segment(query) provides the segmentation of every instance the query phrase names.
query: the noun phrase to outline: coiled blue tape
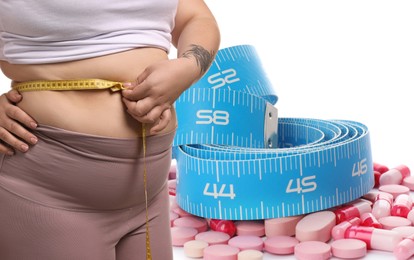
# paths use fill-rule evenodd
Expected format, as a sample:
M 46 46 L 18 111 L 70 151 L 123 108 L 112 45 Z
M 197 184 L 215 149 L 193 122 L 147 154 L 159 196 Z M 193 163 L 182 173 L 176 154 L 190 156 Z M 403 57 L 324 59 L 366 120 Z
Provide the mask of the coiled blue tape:
M 244 45 L 220 50 L 211 68 L 201 80 L 180 97 L 176 104 L 179 125 L 173 151 L 174 157 L 177 161 L 177 202 L 184 210 L 200 217 L 236 220 L 250 220 L 285 217 L 309 213 L 334 207 L 359 198 L 371 190 L 374 185 L 373 168 L 369 132 L 366 126 L 358 122 L 343 120 L 328 120 L 297 118 L 277 118 L 277 110 L 274 106 L 277 98 L 262 69 L 257 55 L 252 46 Z

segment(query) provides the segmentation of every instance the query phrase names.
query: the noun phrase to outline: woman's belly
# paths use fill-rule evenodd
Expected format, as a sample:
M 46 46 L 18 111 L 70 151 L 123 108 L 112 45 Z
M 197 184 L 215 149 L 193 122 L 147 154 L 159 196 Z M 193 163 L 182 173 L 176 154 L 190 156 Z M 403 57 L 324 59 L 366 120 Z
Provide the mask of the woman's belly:
M 78 132 L 105 136 L 125 138 L 141 135 L 142 125 L 128 114 L 122 100 L 120 91 L 114 92 L 109 89 L 105 90 L 50 91 L 30 91 L 22 93 L 23 99 L 18 105 L 39 123 Z M 141 48 L 110 55 L 78 61 L 54 64 L 30 65 L 15 65 L 4 62 L 0 63 L 3 73 L 12 80 L 18 82 L 37 80 L 59 80 L 82 79 L 103 79 L 121 82 L 127 82 L 134 81 L 145 68 L 155 62 L 169 58 L 166 53 L 160 49 L 148 48 Z M 172 111 L 174 116 L 172 121 L 160 134 L 173 131 L 177 125 L 174 111 Z M 147 129 L 152 125 L 146 125 Z

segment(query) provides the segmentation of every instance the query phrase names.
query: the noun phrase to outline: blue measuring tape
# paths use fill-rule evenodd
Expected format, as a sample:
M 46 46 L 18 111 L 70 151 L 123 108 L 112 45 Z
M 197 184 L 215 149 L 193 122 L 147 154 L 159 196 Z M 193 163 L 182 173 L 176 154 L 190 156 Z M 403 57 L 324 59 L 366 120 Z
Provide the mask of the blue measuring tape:
M 366 126 L 358 122 L 343 120 L 328 120 L 297 118 L 278 118 L 276 106 L 278 98 L 266 76 L 254 47 L 249 45 L 241 45 L 219 50 L 211 67 L 204 77 L 180 96 L 175 105 L 179 124 L 174 142 L 173 155 L 177 162 L 177 202 L 182 209 L 199 217 L 236 220 L 249 220 L 285 217 L 304 214 L 335 207 L 359 198 L 371 190 L 374 185 L 373 168 L 369 132 Z

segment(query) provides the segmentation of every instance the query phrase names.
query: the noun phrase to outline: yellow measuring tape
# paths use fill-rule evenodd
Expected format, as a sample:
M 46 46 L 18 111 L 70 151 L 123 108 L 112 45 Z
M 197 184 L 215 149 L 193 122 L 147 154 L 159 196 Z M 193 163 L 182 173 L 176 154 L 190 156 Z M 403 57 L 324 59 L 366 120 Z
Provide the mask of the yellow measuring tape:
M 28 91 L 57 90 L 90 90 L 109 89 L 113 91 L 119 91 L 125 88 L 121 82 L 117 82 L 99 79 L 82 79 L 78 80 L 62 80 L 40 81 L 32 81 L 17 83 L 14 82 L 12 85 L 13 89 L 17 90 L 21 92 Z M 142 131 L 144 166 L 144 191 L 145 195 L 146 221 L 146 260 L 152 260 L 150 241 L 149 228 L 148 204 L 147 181 L 146 153 L 146 135 L 145 124 L 142 124 Z
M 81 79 L 77 80 L 61 80 L 39 81 L 35 81 L 21 82 L 17 83 L 13 82 L 12 87 L 17 90 L 21 92 L 28 91 L 56 90 L 88 90 L 105 89 L 109 89 L 113 91 L 118 91 L 124 89 L 123 83 L 119 82 L 105 80 L 99 79 Z

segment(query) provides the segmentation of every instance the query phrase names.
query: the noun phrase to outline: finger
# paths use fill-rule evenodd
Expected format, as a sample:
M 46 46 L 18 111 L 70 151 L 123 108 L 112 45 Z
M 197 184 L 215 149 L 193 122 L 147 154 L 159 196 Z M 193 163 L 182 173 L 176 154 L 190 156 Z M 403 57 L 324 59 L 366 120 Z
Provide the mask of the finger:
M 136 101 L 132 101 L 128 99 L 123 98 L 123 100 L 127 108 L 127 110 L 133 117 L 141 120 L 148 113 L 149 113 L 153 106 L 150 104 L 152 103 L 149 98 L 148 98 L 141 100 Z
M 9 145 L 11 147 L 22 152 L 27 152 L 29 148 L 28 144 L 25 143 L 10 133 L 9 130 L 7 130 L 1 127 L 0 130 L 0 138 L 4 143 Z
M 14 150 L 7 146 L 1 143 L 0 144 L 0 154 L 5 154 L 10 156 L 14 154 Z
M 5 93 L 6 98 L 11 102 L 13 103 L 17 103 L 21 101 L 22 99 L 22 95 L 16 90 L 13 89 Z
M 20 138 L 25 142 L 28 144 L 36 144 L 38 141 L 37 137 L 32 133 L 29 131 L 24 127 L 18 123 L 12 120 L 6 129 L 9 131 L 11 137 L 12 136 L 16 136 Z M 6 143 L 8 143 L 14 147 L 10 141 Z M 8 139 L 11 140 L 13 142 L 15 142 L 15 140 Z M 2 139 L 4 141 L 8 141 L 6 140 Z M 16 140 L 18 140 L 17 137 Z
M 157 106 L 152 109 L 145 115 L 141 117 L 141 120 L 154 124 L 158 122 L 159 121 L 162 114 L 162 113 L 165 109 L 164 110 L 161 106 Z
M 131 85 L 133 86 L 123 90 L 122 91 L 122 96 L 132 101 L 135 101 L 140 100 L 146 97 L 147 95 L 147 90 L 148 90 L 145 83 L 141 83 L 143 84 L 135 85 Z
M 22 123 L 26 126 L 30 128 L 34 129 L 38 126 L 37 125 L 36 121 L 32 118 L 20 108 L 16 106 L 10 106 L 6 111 L 6 115 L 10 118 Z M 21 128 L 17 128 L 20 132 L 24 134 L 23 136 L 19 135 L 22 138 L 27 135 L 30 134 L 27 130 L 22 127 Z M 12 126 L 16 126 L 13 123 Z M 11 129 L 10 129 L 8 130 L 13 130 Z
M 155 124 L 152 128 L 151 126 L 150 132 L 151 134 L 155 134 L 161 131 L 167 127 L 170 122 L 172 118 L 172 114 L 170 109 L 166 109 L 168 110 L 164 110 L 157 124 Z

